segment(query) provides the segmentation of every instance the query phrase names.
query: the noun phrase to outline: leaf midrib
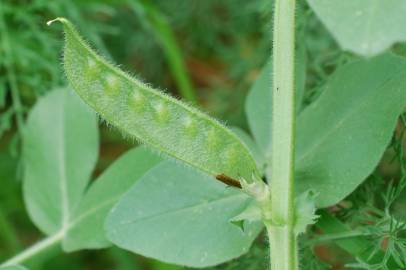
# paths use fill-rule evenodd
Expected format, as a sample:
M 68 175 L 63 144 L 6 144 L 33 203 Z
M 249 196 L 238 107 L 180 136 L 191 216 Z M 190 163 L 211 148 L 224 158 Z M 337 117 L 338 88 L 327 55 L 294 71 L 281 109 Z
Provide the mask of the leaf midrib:
M 207 206 L 211 204 L 215 204 L 224 201 L 235 199 L 239 197 L 244 197 L 248 198 L 244 193 L 240 193 L 240 194 L 233 195 L 225 197 L 215 199 L 202 203 L 195 204 L 164 212 L 157 213 L 152 215 L 139 218 L 125 222 L 119 224 L 121 225 L 125 225 L 134 223 L 139 222 L 147 221 L 148 220 L 167 215 L 177 214 L 182 212 L 187 211 L 204 206 Z
M 86 211 L 74 218 L 68 223 L 67 228 L 69 230 L 86 218 L 90 215 L 102 209 L 118 200 L 121 196 L 116 196 L 104 202 L 100 204 L 99 204 L 95 207 L 90 208 Z

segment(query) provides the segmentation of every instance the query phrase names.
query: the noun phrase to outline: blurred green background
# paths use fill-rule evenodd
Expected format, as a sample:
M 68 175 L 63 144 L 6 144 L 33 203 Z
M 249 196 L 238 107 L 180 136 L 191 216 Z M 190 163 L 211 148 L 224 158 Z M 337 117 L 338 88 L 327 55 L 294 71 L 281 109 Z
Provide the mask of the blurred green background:
M 70 19 L 94 48 L 125 70 L 156 87 L 196 104 L 212 115 L 231 125 L 248 130 L 244 110 L 244 98 L 271 54 L 271 25 L 272 1 L 264 0 L 115 0 L 1 0 L 0 5 L 0 226 L 0 262 L 42 238 L 28 218 L 21 195 L 21 162 L 20 158 L 21 134 L 26 116 L 33 104 L 48 91 L 67 84 L 61 66 L 61 56 L 63 37 L 60 26 L 47 27 L 46 22 L 57 17 L 65 17 Z M 317 86 L 348 56 L 340 51 L 328 33 L 305 4 L 300 2 L 298 9 L 302 12 L 298 16 L 298 43 L 305 46 L 307 58 L 307 89 L 316 89 L 305 92 L 305 100 L 307 104 L 318 95 Z M 88 251 L 62 255 L 56 247 L 30 263 L 31 269 L 141 269 L 162 270 L 179 268 L 137 256 L 115 248 L 98 251 Z M 101 124 L 101 153 L 95 174 L 99 174 L 124 151 L 133 146 L 132 142 L 124 140 L 120 133 Z M 261 236 L 248 254 L 240 259 L 218 267 L 218 269 L 266 269 L 268 255 L 266 239 Z

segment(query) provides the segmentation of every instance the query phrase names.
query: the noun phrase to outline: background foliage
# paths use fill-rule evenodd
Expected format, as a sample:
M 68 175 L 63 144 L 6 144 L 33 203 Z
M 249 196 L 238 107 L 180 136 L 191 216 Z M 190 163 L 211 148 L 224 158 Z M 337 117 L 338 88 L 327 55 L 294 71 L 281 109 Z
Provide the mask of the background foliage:
M 41 233 L 33 228 L 22 200 L 21 184 L 23 160 L 21 153 L 21 136 L 25 119 L 32 106 L 47 92 L 67 84 L 60 66 L 61 36 L 59 29 L 45 27 L 45 21 L 59 16 L 66 17 L 73 21 L 100 53 L 118 63 L 122 63 L 122 68 L 137 75 L 176 96 L 182 96 L 182 87 L 178 80 L 189 80 L 200 106 L 228 124 L 248 131 L 248 125 L 244 113 L 244 99 L 269 58 L 271 42 L 270 1 L 217 0 L 121 1 L 3 0 L 0 7 L 0 182 L 0 262 L 41 238 Z M 354 246 L 354 242 L 323 240 L 318 236 L 324 224 L 312 227 L 303 241 L 303 269 L 343 269 L 346 263 L 357 269 L 384 269 L 390 260 L 402 261 L 406 254 L 404 192 L 406 173 L 404 166 L 404 137 L 405 123 L 403 115 L 383 158 L 373 174 L 351 196 L 320 214 L 337 218 L 329 221 L 335 224 L 338 232 L 351 228 L 366 236 L 361 244 L 366 246 L 369 252 L 363 255 Z M 303 94 L 303 107 L 316 100 L 323 90 L 321 86 L 332 73 L 345 63 L 359 57 L 339 49 L 338 44 L 352 51 L 371 54 L 376 52 L 361 45 L 374 37 L 366 37 L 354 45 L 343 43 L 352 33 L 338 31 L 329 34 L 321 21 L 329 28 L 336 23 L 322 7 L 315 9 L 321 19 L 305 4 L 301 3 L 298 19 L 298 39 L 304 47 L 306 90 Z M 53 249 L 30 263 L 31 269 L 149 269 L 154 270 L 179 269 L 175 266 L 167 265 L 114 248 L 61 255 L 57 248 Z M 119 133 L 101 125 L 101 141 L 99 159 L 92 179 L 96 179 L 115 159 L 132 146 L 132 142 L 122 139 Z M 266 240 L 261 234 L 248 254 L 235 261 L 218 267 L 218 269 L 265 269 L 268 260 Z M 179 56 L 183 58 L 185 72 L 179 76 L 179 66 L 173 64 Z M 401 55 L 405 52 L 403 44 L 396 44 L 394 51 Z M 164 19 L 168 28 L 156 23 L 157 16 Z M 370 259 L 368 264 L 356 261 L 356 256 Z M 179 48 L 180 55 L 173 54 L 174 46 Z M 152 12 L 146 12 L 145 2 Z M 390 46 L 391 40 L 380 46 Z M 315 0 L 308 3 L 315 6 Z

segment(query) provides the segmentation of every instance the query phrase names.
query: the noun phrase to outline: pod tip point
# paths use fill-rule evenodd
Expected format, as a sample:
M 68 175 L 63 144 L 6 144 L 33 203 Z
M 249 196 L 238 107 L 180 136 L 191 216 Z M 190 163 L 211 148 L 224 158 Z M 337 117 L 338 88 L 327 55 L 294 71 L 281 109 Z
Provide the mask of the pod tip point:
M 62 23 L 66 22 L 66 19 L 61 17 L 58 17 L 58 18 L 48 21 L 46 24 L 49 26 L 53 23 L 57 21 L 61 22 Z

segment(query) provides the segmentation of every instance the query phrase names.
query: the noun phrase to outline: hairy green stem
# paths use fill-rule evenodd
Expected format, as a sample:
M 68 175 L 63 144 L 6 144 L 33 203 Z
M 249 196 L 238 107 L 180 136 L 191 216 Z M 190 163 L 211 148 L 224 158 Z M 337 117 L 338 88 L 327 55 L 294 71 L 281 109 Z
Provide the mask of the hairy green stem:
M 271 196 L 272 222 L 266 226 L 269 234 L 271 254 L 271 270 L 293 270 L 298 269 L 297 240 L 294 231 L 295 216 L 294 199 L 294 156 L 295 134 L 295 98 L 294 79 L 295 15 L 295 0 L 276 0 L 274 14 L 273 51 L 273 75 L 272 104 L 273 108 L 272 123 L 272 142 L 271 146 L 272 152 L 271 165 L 267 172 L 267 174 L 271 181 Z
M 2 267 L 16 265 L 20 264 L 30 259 L 47 250 L 53 246 L 61 242 L 65 234 L 65 231 L 61 231 L 59 232 L 46 238 L 23 251 L 12 258 L 8 260 L 1 264 L 0 263 L 0 267 Z

